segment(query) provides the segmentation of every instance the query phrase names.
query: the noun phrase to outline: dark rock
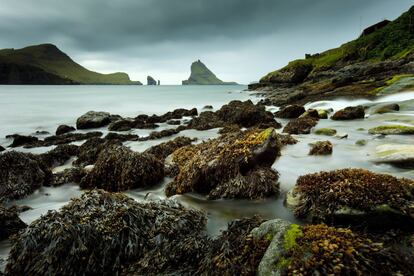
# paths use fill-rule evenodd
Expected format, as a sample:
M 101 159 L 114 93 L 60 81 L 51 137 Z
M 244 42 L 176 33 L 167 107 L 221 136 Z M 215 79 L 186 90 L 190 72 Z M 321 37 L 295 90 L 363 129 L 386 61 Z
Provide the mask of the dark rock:
M 86 140 L 95 137 L 101 137 L 103 133 L 101 132 L 89 132 L 87 133 L 71 133 L 63 134 L 58 136 L 54 136 L 46 137 L 44 140 L 44 145 L 46 146 L 64 144 L 70 143 L 72 142 Z
M 11 137 L 14 139 L 12 143 L 12 144 L 9 145 L 9 147 L 17 147 L 24 146 L 24 145 L 36 143 L 38 140 L 38 138 L 33 136 L 26 136 L 15 134 L 16 135 L 8 136 L 6 137 Z
M 10 208 L 8 209 L 1 205 L 0 206 L 0 240 L 3 240 L 9 238 L 9 236 L 16 234 L 22 229 L 26 228 L 26 224 L 19 218 L 18 213 L 17 211 L 13 210 Z
M 280 140 L 281 145 L 285 146 L 288 145 L 293 145 L 298 143 L 299 141 L 289 134 L 278 134 L 279 142 Z
M 206 105 L 202 108 L 206 110 L 207 109 L 211 110 L 212 108 L 213 110 L 213 106 L 211 105 Z
M 313 68 L 312 64 L 308 63 L 299 62 L 291 66 L 286 67 L 278 71 L 273 72 L 262 78 L 261 82 L 279 84 L 277 83 L 297 84 L 303 82 L 310 73 Z
M 108 129 L 108 130 L 113 131 L 127 131 L 131 130 L 134 126 L 135 125 L 134 121 L 130 120 L 123 119 L 119 120 L 118 120 L 109 124 Z
M 312 128 L 316 126 L 319 120 L 311 117 L 301 117 L 303 118 L 298 118 L 291 121 L 284 127 L 283 131 L 284 133 L 295 134 L 308 134 L 310 133 Z
M 75 131 L 76 129 L 74 127 L 66 125 L 60 125 L 56 130 L 55 134 L 58 135 L 60 135 Z
M 138 141 L 139 137 L 138 135 L 132 134 L 122 134 L 111 132 L 109 132 L 104 138 L 104 139 L 109 140 L 118 140 L 123 142 L 128 141 Z
M 188 127 L 190 129 L 202 130 L 206 130 L 210 129 L 217 128 L 224 126 L 225 124 L 219 117 L 217 114 L 211 111 L 206 111 L 201 113 L 198 117 L 194 118 L 189 122 Z
M 36 130 L 35 135 L 46 135 L 51 134 L 47 131 L 37 131 Z
M 86 175 L 82 180 L 80 184 L 80 188 L 102 188 L 108 191 L 123 191 L 136 188 L 152 186 L 160 182 L 164 176 L 164 164 L 154 156 L 149 154 L 136 153 L 125 147 L 115 145 L 101 151 L 94 167 L 91 172 Z
M 36 156 L 19 152 L 12 151 L 0 154 L 0 201 L 2 199 L 9 200 L 22 198 L 32 193 L 43 185 L 50 183 L 52 176 L 51 172 Z
M 347 107 L 344 109 L 338 111 L 330 118 L 333 120 L 346 120 L 363 119 L 365 116 L 364 106 L 356 106 L 354 107 Z
M 189 110 L 187 109 L 180 108 L 178 109 L 173 110 L 175 111 L 165 113 L 165 114 L 161 116 L 162 120 L 163 122 L 174 119 L 180 119 L 185 116 L 197 116 L 198 114 L 198 112 L 196 108 L 193 108 Z
M 0 145 L 0 152 L 2 152 L 6 150 L 5 148 Z
M 88 139 L 88 140 L 79 147 L 79 150 L 78 159 L 73 162 L 74 165 L 79 166 L 84 166 L 94 164 L 98 158 L 100 152 L 105 149 L 113 145 L 122 145 L 121 141 L 117 140 L 107 140 L 95 137 L 95 138 Z
M 153 78 L 151 76 L 147 76 L 147 85 L 157 85 L 157 81 Z
M 62 165 L 68 161 L 71 157 L 78 155 L 79 151 L 78 146 L 69 144 L 65 144 L 63 145 L 59 145 L 55 148 L 46 153 L 40 155 L 41 160 L 49 167 L 53 167 Z
M 51 211 L 34 222 L 14 240 L 5 273 L 11 275 L 119 275 L 123 269 L 128 269 L 130 264 L 138 261 L 142 262 L 142 267 L 137 264 L 137 268 L 155 266 L 154 270 L 137 273 L 131 273 L 136 275 L 149 274 L 154 275 L 171 270 L 177 271 L 187 264 L 198 265 L 198 258 L 203 257 L 202 236 L 206 223 L 205 215 L 199 211 L 186 209 L 176 202 L 172 201 L 165 201 L 154 203 L 140 203 L 122 194 L 108 193 L 101 190 L 93 190 L 84 194 L 79 198 L 75 199 L 58 211 Z
M 277 112 L 276 111 L 275 116 L 279 118 L 283 118 L 292 119 L 297 118 L 301 115 L 306 111 L 304 107 L 300 105 L 290 105 L 288 106 L 283 108 Z
M 178 174 L 173 181 L 167 184 L 166 189 L 166 195 L 171 196 L 175 194 L 181 194 L 189 192 L 195 192 L 208 195 L 209 198 L 246 198 L 255 199 L 276 196 L 279 191 L 278 177 L 276 172 L 270 170 L 270 168 L 277 157 L 280 153 L 280 145 L 274 129 L 268 129 L 263 131 L 253 130 L 255 129 L 244 132 L 229 133 L 216 139 L 210 140 L 201 144 L 183 147 L 174 152 L 170 166 L 177 166 L 178 170 Z
M 309 109 L 299 117 L 309 117 L 314 118 L 318 120 L 320 119 L 319 112 L 317 110 L 313 109 Z
M 180 131 L 180 129 L 179 128 L 175 129 L 167 129 L 160 131 L 152 131 L 148 137 L 145 137 L 139 138 L 139 141 L 155 140 L 158 139 L 171 136 L 179 133 Z
M 51 184 L 51 186 L 55 187 L 70 183 L 74 183 L 78 184 L 80 183 L 82 179 L 86 174 L 85 170 L 81 169 L 82 168 L 72 167 L 74 168 L 69 168 L 64 170 L 64 171 L 53 174 L 53 180 Z
M 182 137 L 182 136 L 174 139 L 174 140 L 163 143 L 160 144 L 152 147 L 146 150 L 144 153 L 151 154 L 155 156 L 160 159 L 164 159 L 171 154 L 176 150 L 180 148 L 191 144 L 193 140 L 187 137 Z
M 311 145 L 311 149 L 310 150 L 309 155 L 331 155 L 333 150 L 333 146 L 331 142 L 329 141 L 318 141 L 318 142 L 310 144 Z
M 166 123 L 170 125 L 180 125 L 181 123 L 181 121 L 179 120 L 168 120 Z
M 400 109 L 400 106 L 398 104 L 394 103 L 393 104 L 389 104 L 383 105 L 379 107 L 376 108 L 373 113 L 381 114 L 386 113 L 397 111 L 401 110 Z
M 239 125 L 235 124 L 230 124 L 226 125 L 222 128 L 220 129 L 218 133 L 220 134 L 224 134 L 234 132 L 239 132 L 241 131 L 241 127 L 240 129 Z
M 89 111 L 77 119 L 76 126 L 77 129 L 84 129 L 97 128 L 105 126 L 109 124 L 114 121 L 121 119 L 121 117 L 117 115 L 112 115 L 107 112 L 103 112 Z

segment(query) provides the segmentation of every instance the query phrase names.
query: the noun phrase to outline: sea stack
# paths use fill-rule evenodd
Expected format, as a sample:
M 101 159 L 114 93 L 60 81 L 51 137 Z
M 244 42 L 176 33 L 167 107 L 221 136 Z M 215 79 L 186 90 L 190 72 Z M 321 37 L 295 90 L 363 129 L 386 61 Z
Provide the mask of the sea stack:
M 198 61 L 192 63 L 191 68 L 191 74 L 188 80 L 186 80 L 182 81 L 182 85 L 235 85 L 238 83 L 232 82 L 225 82 L 217 78 L 215 74 L 207 68 L 205 64 L 203 64 L 200 60 L 196 60 Z
M 147 85 L 157 85 L 157 81 L 152 77 L 151 76 L 147 76 Z

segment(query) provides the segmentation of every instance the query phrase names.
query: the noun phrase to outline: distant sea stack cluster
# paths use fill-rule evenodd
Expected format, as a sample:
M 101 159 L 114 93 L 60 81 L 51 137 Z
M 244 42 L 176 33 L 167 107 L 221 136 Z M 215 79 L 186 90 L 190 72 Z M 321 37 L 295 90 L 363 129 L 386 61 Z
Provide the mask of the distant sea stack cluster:
M 237 85 L 237 83 L 235 82 L 225 82 L 216 77 L 216 75 L 205 66 L 207 65 L 203 64 L 200 60 L 196 60 L 198 61 L 192 63 L 191 68 L 191 74 L 188 80 L 183 80 L 182 83 L 184 85 Z
M 147 85 L 152 86 L 160 85 L 160 80 L 156 81 L 152 76 L 147 76 Z

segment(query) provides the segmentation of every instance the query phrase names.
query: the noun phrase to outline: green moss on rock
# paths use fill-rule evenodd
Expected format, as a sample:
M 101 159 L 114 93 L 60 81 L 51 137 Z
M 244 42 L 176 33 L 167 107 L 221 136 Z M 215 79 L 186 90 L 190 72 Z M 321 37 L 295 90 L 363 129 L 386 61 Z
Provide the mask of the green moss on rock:
M 369 129 L 368 133 L 369 132 L 371 134 L 376 134 L 391 135 L 414 134 L 414 127 L 410 126 L 398 125 L 383 125 L 385 126 L 380 126 L 373 128 Z

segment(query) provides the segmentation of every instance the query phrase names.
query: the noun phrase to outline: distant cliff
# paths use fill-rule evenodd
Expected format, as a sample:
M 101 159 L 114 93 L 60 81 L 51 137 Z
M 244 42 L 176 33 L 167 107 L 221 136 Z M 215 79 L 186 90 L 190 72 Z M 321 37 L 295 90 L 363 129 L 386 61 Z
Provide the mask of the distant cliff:
M 181 81 L 183 85 L 235 85 L 238 83 L 232 82 L 224 82 L 216 77 L 216 75 L 212 72 L 199 60 L 197 61 L 192 63 L 191 68 L 191 74 L 188 80 Z
M 19 49 L 6 49 L 0 50 L 0 84 L 142 84 L 139 82 L 131 81 L 127 74 L 121 72 L 110 74 L 102 74 L 88 70 L 75 62 L 67 55 L 52 44 L 42 44 Z

